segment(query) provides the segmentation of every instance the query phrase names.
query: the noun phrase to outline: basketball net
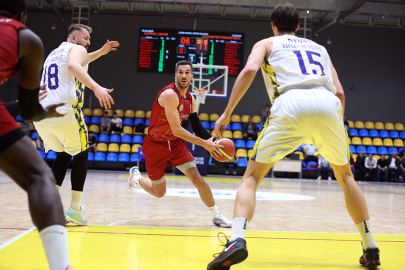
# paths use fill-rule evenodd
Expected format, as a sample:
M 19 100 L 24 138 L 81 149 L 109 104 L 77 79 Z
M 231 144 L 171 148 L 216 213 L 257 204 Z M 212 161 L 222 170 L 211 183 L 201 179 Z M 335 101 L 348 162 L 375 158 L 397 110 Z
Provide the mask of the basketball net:
M 208 89 L 194 89 L 194 90 L 196 93 L 196 103 L 205 104 L 205 99 L 208 92 Z

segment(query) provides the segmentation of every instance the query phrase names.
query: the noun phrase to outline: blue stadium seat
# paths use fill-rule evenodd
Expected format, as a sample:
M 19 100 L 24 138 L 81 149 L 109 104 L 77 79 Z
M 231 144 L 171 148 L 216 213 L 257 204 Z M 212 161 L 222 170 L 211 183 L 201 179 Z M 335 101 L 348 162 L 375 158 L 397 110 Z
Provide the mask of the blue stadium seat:
M 215 122 L 211 122 L 210 124 L 210 128 L 211 130 L 215 129 Z
M 130 144 L 132 140 L 131 135 L 126 134 L 124 135 L 123 135 L 121 139 L 121 143 L 126 143 Z
M 101 142 L 104 143 L 108 143 L 109 141 L 109 136 L 106 134 L 100 134 L 98 142 L 101 143 Z
M 131 118 L 125 118 L 123 122 L 123 126 L 133 126 L 133 119 Z
M 237 161 L 237 166 L 240 167 L 247 167 L 247 160 L 244 158 L 239 158 L 238 163 Z
M 147 119 L 145 122 L 145 127 L 149 127 L 150 125 L 150 119 Z
M 108 153 L 107 156 L 106 161 L 112 162 L 116 162 L 118 158 L 117 159 L 117 154 L 115 153 Z
M 88 159 L 89 161 L 93 161 L 94 159 L 94 153 L 89 151 L 88 154 Z
M 390 138 L 394 139 L 398 139 L 399 138 L 399 134 L 398 131 L 390 131 Z
M 356 151 L 357 149 L 357 153 L 360 153 L 358 152 L 363 151 L 365 155 L 366 153 L 367 155 L 367 150 L 365 146 L 360 145 L 359 147 L 358 145 Z
M 110 143 L 120 143 L 121 137 L 120 135 L 116 134 L 112 134 L 110 138 Z
M 302 146 L 301 145 L 294 151 L 301 151 L 302 153 Z
M 262 131 L 263 127 L 263 125 L 261 124 L 256 124 L 260 131 Z
M 23 122 L 24 121 L 22 117 L 19 115 L 16 117 L 16 121 L 19 122 Z
M 354 154 L 358 153 L 357 152 L 355 146 L 351 145 L 349 145 L 350 152 Z
M 388 152 L 389 155 L 392 155 L 394 153 L 392 152 L 396 152 L 397 156 L 399 154 L 398 149 L 395 147 L 389 147 Z
M 310 170 L 316 170 L 315 167 L 310 168 L 312 167 L 310 166 L 316 166 L 317 168 L 318 164 L 317 163 L 313 161 L 309 161 L 307 164 L 307 169 Z
M 45 151 L 41 150 L 38 150 L 39 153 L 42 158 L 45 159 L 46 158 L 46 154 Z
M 405 148 L 399 148 L 398 152 L 399 151 L 397 154 L 401 153 L 404 149 L 405 151 Z
M 139 124 L 144 124 L 145 123 L 144 120 L 145 119 L 137 118 L 134 120 L 134 126 L 137 126 Z
M 55 152 L 51 150 L 47 153 L 47 159 L 51 159 L 52 160 L 56 159 L 56 157 L 57 157 Z
M 206 129 L 208 129 L 206 130 L 210 129 L 210 125 L 208 121 L 201 121 L 202 126 Z
M 38 132 L 37 131 L 33 131 L 31 137 L 33 140 L 36 140 L 38 136 Z
M 121 162 L 129 162 L 129 155 L 126 153 L 121 153 L 118 158 L 118 161 Z
M 105 161 L 105 153 L 99 152 L 95 154 L 94 160 L 97 161 Z
M 143 137 L 140 135 L 135 135 L 133 138 L 132 143 L 137 144 L 143 144 Z
M 242 131 L 242 127 L 241 123 L 233 123 L 232 126 L 232 130 L 235 131 Z
M 235 146 L 237 148 L 246 148 L 246 144 L 244 140 L 238 139 L 237 141 L 236 139 Z
M 367 149 L 367 153 L 370 154 L 376 155 L 378 154 L 377 150 L 375 146 L 368 146 Z
M 379 138 L 379 134 L 377 130 L 373 129 L 374 130 L 370 130 L 369 133 L 370 137 L 373 138 Z
M 304 161 L 302 161 L 302 170 L 307 170 L 306 166 L 306 162 Z
M 93 137 L 95 137 L 96 141 L 97 143 L 98 141 L 98 135 L 94 133 L 93 132 Z
M 255 143 L 255 141 L 253 140 L 248 140 L 247 143 L 246 147 L 250 149 L 252 149 L 254 147 Z
M 389 138 L 389 134 L 388 131 L 384 130 L 381 130 L 380 133 L 380 138 Z
M 400 133 L 400 137 L 401 139 L 405 139 L 405 131 L 401 131 Z
M 96 116 L 93 116 L 91 119 L 91 124 L 97 125 L 101 125 L 100 124 L 101 120 L 100 122 L 100 117 Z
M 136 153 L 132 154 L 130 158 L 130 162 L 137 162 L 138 160 L 138 155 L 139 154 Z
M 349 136 L 354 137 L 358 137 L 359 136 L 358 133 L 357 129 L 349 129 Z
M 232 128 L 231 124 L 228 124 L 225 129 L 226 130 L 232 130 Z
M 90 118 L 89 116 L 84 116 L 84 121 L 86 125 L 89 125 L 91 123 Z
M 360 129 L 359 132 L 359 136 L 362 137 L 369 137 L 369 135 L 368 130 L 364 129 Z
M 381 155 L 387 155 L 388 153 L 387 148 L 383 146 L 379 146 L 381 147 L 378 147 L 378 154 Z

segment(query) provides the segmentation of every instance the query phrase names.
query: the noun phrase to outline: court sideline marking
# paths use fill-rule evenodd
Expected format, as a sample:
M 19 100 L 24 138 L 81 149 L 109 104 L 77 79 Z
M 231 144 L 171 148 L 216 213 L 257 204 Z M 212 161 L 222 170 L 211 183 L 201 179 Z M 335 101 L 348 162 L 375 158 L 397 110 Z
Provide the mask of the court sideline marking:
M 0 250 L 1 250 L 14 242 L 31 232 L 35 230 L 37 228 L 34 226 L 24 232 L 16 236 L 10 240 L 4 243 L 0 246 Z

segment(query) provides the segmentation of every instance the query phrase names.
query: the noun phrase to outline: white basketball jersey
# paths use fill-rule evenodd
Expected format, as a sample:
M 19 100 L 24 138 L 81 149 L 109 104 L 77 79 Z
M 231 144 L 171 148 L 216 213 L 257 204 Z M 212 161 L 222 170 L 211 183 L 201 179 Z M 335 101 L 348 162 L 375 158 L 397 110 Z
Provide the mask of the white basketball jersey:
M 273 45 L 272 53 L 262 66 L 262 72 L 267 90 L 272 103 L 282 93 L 291 89 L 324 89 L 336 94 L 336 88 L 333 83 L 333 79 L 331 69 L 329 55 L 324 47 L 310 40 L 290 35 L 283 35 L 271 38 Z
M 51 104 L 66 102 L 66 106 L 76 108 L 82 108 L 84 97 L 84 85 L 75 78 L 68 70 L 68 50 L 73 46 L 81 46 L 72 43 L 64 42 L 49 54 L 44 64 L 42 77 L 41 78 L 41 83 L 47 83 L 47 97 L 40 104 L 44 106 Z M 83 67 L 86 71 L 88 70 L 89 56 L 88 55 L 85 64 Z

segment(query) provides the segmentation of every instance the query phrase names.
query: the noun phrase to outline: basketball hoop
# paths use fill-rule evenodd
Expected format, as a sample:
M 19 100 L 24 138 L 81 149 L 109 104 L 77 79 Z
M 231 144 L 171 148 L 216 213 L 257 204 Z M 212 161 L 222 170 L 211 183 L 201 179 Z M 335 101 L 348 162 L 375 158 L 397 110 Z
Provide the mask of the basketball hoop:
M 207 95 L 208 91 L 208 89 L 194 89 L 194 90 L 196 93 L 196 102 L 201 104 L 205 104 L 205 99 Z

